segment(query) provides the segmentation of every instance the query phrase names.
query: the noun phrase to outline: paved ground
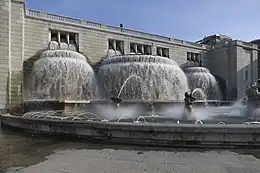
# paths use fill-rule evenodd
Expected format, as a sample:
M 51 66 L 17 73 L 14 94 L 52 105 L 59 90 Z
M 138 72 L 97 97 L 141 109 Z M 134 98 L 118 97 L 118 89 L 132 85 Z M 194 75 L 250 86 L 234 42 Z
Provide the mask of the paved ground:
M 20 133 L 14 133 L 7 131 L 0 131 L 0 172 L 15 173 L 256 173 L 260 172 L 260 149 L 236 151 L 232 152 L 228 151 L 210 151 L 181 149 L 171 149 L 155 148 L 104 145 L 90 144 L 79 142 L 69 142 L 65 140 L 45 138 L 28 135 L 23 135 Z
M 17 173 L 15 172 L 24 173 L 256 173 L 260 172 L 260 160 L 250 155 L 241 155 L 230 152 L 218 152 L 214 151 L 208 152 L 176 152 L 154 151 L 146 151 L 140 152 L 140 151 L 105 149 L 100 150 L 90 149 L 81 149 L 77 150 L 68 150 L 58 151 L 54 154 L 48 156 L 46 161 L 24 168 L 17 168 L 9 169 L 8 173 Z

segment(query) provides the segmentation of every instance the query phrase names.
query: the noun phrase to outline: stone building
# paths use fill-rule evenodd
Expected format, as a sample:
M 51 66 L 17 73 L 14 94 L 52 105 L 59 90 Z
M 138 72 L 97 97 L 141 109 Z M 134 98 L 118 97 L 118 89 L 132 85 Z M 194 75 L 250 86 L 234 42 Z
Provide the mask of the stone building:
M 101 58 L 105 56 L 109 53 L 108 49 L 113 49 L 116 53 L 125 54 L 134 53 L 158 55 L 167 57 L 172 59 L 181 65 L 192 61 L 208 68 L 219 80 L 223 87 L 225 99 L 235 99 L 243 97 L 245 88 L 255 81 L 258 77 L 257 67 L 258 49 L 257 45 L 216 35 L 205 38 L 197 43 L 136 31 L 120 27 L 111 26 L 93 22 L 37 11 L 25 8 L 25 0 L 0 0 L 0 41 L 0 56 L 1 54 L 0 69 L 1 73 L 0 80 L 0 104 L 1 108 L 20 103 L 23 99 L 24 80 L 26 72 L 30 71 L 32 63 L 39 58 L 39 54 L 51 46 L 58 46 L 48 44 L 52 41 L 57 41 L 60 46 L 66 46 L 79 52 L 86 56 L 92 64 L 99 62 Z

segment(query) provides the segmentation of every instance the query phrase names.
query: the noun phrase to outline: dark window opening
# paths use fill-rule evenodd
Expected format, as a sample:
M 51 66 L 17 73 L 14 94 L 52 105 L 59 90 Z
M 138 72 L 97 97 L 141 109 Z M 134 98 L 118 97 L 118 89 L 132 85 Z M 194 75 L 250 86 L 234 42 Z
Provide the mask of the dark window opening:
M 189 52 L 187 52 L 187 61 L 191 61 L 191 53 Z
M 114 40 L 108 39 L 108 49 L 113 49 L 114 51 Z
M 136 53 L 135 46 L 135 44 L 134 43 L 130 43 L 130 52 L 135 53 Z
M 58 32 L 56 31 L 51 31 L 51 41 L 58 41 Z
M 169 57 L 169 49 L 163 48 L 162 51 L 162 56 L 165 57 Z
M 147 45 L 144 45 L 144 54 L 147 55 L 151 55 L 151 46 Z
M 76 34 L 72 33 L 69 33 L 69 44 L 77 45 L 76 44 Z
M 60 42 L 63 43 L 67 43 L 67 37 L 66 33 L 60 33 Z
M 158 56 L 162 56 L 162 49 L 158 47 L 157 48 L 157 54 Z
M 191 54 L 191 61 L 194 61 L 195 63 L 195 54 Z
M 123 55 L 124 51 L 124 42 L 122 41 L 116 40 L 116 50 L 121 52 Z
M 137 45 L 137 53 L 142 54 L 143 54 L 142 47 L 142 45 L 138 44 Z

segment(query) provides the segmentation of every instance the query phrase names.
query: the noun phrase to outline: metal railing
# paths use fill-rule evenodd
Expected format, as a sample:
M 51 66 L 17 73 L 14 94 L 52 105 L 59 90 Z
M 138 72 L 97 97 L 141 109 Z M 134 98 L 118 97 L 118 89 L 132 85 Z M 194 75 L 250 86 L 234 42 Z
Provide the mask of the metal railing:
M 87 26 L 96 28 L 100 29 L 104 29 L 112 31 L 120 32 L 124 32 L 124 33 L 133 35 L 137 36 L 146 37 L 152 39 L 160 40 L 170 42 L 177 44 L 179 44 L 196 47 L 199 48 L 206 48 L 206 46 L 204 45 L 191 42 L 177 39 L 172 38 L 158 35 L 154 34 L 147 33 L 139 31 L 132 30 L 130 29 L 122 28 L 114 26 L 106 25 L 94 22 L 87 21 L 64 16 L 57 15 L 30 9 L 26 9 L 26 16 L 34 17 L 43 19 L 61 22 L 77 25 Z

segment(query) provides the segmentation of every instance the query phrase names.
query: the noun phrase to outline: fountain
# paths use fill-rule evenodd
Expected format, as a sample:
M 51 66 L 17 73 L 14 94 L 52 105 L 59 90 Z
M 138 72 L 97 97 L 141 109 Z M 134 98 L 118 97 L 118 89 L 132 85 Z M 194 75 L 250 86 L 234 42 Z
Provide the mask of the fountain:
M 167 100 L 182 101 L 184 93 L 189 90 L 187 80 L 185 75 L 176 62 L 168 58 L 161 57 L 157 56 L 147 55 L 123 55 L 121 56 L 114 56 L 103 60 L 99 68 L 98 73 L 98 77 L 103 97 L 106 98 L 117 94 L 116 91 L 119 91 L 125 81 L 124 91 L 123 89 L 120 93 L 121 97 L 125 100 L 135 100 L 139 99 L 144 100 Z M 126 84 L 126 79 L 132 75 L 138 76 L 141 78 L 134 78 L 132 77 L 127 80 L 129 80 Z M 137 81 L 132 79 L 138 79 Z
M 32 76 L 31 100 L 25 102 L 22 115 L 9 113 L 0 115 L 1 124 L 5 127 L 12 127 L 36 133 L 55 135 L 68 135 L 100 141 L 161 146 L 218 146 L 222 147 L 251 146 L 260 146 L 260 128 L 258 120 L 252 121 L 242 113 L 239 118 L 230 114 L 231 110 L 238 108 L 235 106 L 221 106 L 221 101 L 217 101 L 217 105 L 211 104 L 210 98 L 216 99 L 217 94 L 220 94 L 216 80 L 205 67 L 190 67 L 185 69 L 188 81 L 185 74 L 173 60 L 163 57 L 147 55 L 111 55 L 101 62 L 96 75 L 84 56 L 71 50 L 50 50 L 44 52 L 40 59 L 34 64 Z M 247 92 L 248 102 L 247 107 L 252 113 L 257 111 L 259 107 L 259 94 L 254 88 Z M 118 105 L 118 107 L 111 106 L 109 99 Z M 187 93 L 190 87 L 192 90 L 191 95 Z M 107 99 L 101 101 L 100 97 Z M 215 115 L 226 115 L 221 117 Z
M 246 90 L 247 101 L 248 109 L 248 115 L 252 117 L 250 118 L 254 120 L 259 120 L 260 112 L 260 79 L 259 79 L 257 84 L 252 85 L 251 87 Z
M 82 55 L 76 52 L 69 50 L 48 50 L 43 52 L 40 59 L 36 61 L 33 67 L 30 80 L 32 81 L 31 83 L 29 99 L 33 100 L 35 99 L 39 99 L 43 100 L 47 99 L 68 100 L 82 100 L 95 99 L 97 96 L 97 85 L 94 72 L 91 66 L 87 63 L 86 58 Z
M 217 82 L 214 76 L 210 73 L 208 69 L 204 67 L 187 67 L 189 68 L 184 68 L 184 71 L 188 79 L 189 86 L 191 90 L 198 88 L 202 89 L 202 90 L 205 94 L 207 98 L 205 99 L 210 100 L 220 100 L 221 98 L 221 93 Z

